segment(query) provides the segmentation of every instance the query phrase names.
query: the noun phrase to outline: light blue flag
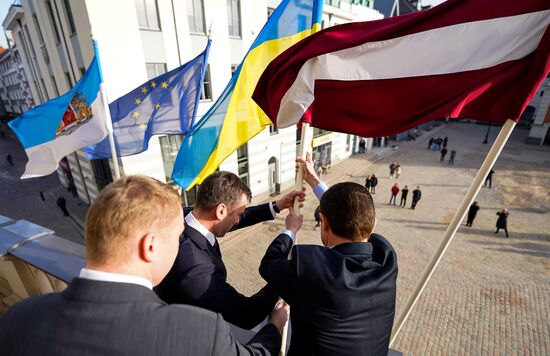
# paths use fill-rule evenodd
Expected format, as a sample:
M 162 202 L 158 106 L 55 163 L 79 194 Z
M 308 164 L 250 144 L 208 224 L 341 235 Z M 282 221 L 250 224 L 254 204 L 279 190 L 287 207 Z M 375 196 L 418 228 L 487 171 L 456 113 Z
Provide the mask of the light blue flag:
M 100 92 L 101 75 L 97 52 L 86 72 L 73 88 L 62 96 L 53 99 L 26 112 L 8 123 L 19 139 L 29 159 L 26 166 L 22 179 L 48 175 L 56 170 L 59 162 L 63 157 L 81 148 L 98 142 L 104 139 L 107 134 L 105 114 L 106 110 Z
M 146 82 L 110 104 L 109 107 L 113 124 L 113 134 L 118 157 L 130 156 L 147 150 L 149 140 L 153 135 L 168 134 L 186 134 L 193 124 L 200 99 L 201 90 L 205 72 L 211 40 L 208 40 L 205 50 L 191 61 L 183 65 Z M 112 158 L 108 138 L 99 143 L 86 148 L 89 159 Z

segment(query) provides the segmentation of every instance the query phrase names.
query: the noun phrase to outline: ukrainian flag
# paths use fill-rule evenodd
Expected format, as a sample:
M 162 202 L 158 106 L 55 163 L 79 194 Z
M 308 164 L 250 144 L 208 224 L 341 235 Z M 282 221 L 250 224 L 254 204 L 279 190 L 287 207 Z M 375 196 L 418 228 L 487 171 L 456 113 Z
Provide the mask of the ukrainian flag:
M 261 75 L 269 63 L 281 53 L 291 46 L 320 29 L 323 0 L 283 0 L 270 17 L 231 79 L 224 91 L 210 109 L 185 137 L 177 156 L 172 175 L 174 181 L 187 190 L 196 184 L 200 184 L 207 176 L 214 172 L 223 161 L 238 148 L 271 124 L 270 120 L 252 99 L 252 94 Z

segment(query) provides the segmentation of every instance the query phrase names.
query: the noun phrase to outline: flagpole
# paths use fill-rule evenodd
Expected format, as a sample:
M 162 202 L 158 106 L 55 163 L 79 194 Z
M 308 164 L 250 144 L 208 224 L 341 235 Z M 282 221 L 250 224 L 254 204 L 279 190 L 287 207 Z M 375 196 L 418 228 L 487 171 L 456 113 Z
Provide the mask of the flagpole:
M 429 262 L 423 273 L 412 294 L 407 301 L 403 310 L 399 315 L 392 331 L 392 335 L 390 341 L 390 347 L 394 344 L 396 338 L 414 307 L 432 275 L 444 255 L 467 211 L 474 200 L 484 181 L 500 154 L 515 126 L 516 122 L 510 119 L 507 119 L 489 152 L 472 183 L 463 200 L 447 229 L 435 253 Z
M 306 142 L 309 136 L 308 133 L 310 125 L 309 123 L 302 123 L 301 139 L 298 158 L 299 157 L 305 160 L 307 152 L 308 147 L 311 147 L 311 142 Z M 288 335 L 288 326 L 289 322 L 287 321 L 283 329 L 282 334 L 282 338 L 281 347 L 279 355 L 281 356 L 285 356 L 286 352 L 286 347 Z M 298 191 L 302 191 L 303 187 L 303 175 L 304 173 L 302 165 L 299 165 L 298 171 L 296 177 L 295 189 Z M 299 200 L 295 198 L 294 203 L 294 208 L 295 212 L 299 215 L 301 213 L 301 209 Z M 297 245 L 297 240 L 296 238 L 294 245 Z M 287 257 L 290 259 L 291 254 Z
M 110 113 L 103 77 L 101 65 L 97 43 L 97 41 L 93 39 L 93 33 L 92 38 L 95 56 L 98 63 L 99 70 L 100 76 L 100 91 L 103 103 L 104 114 L 106 118 L 106 127 L 108 132 L 109 142 L 112 157 L 114 172 L 114 177 L 117 181 L 120 177 L 120 172 L 113 133 L 113 129 L 112 120 Z

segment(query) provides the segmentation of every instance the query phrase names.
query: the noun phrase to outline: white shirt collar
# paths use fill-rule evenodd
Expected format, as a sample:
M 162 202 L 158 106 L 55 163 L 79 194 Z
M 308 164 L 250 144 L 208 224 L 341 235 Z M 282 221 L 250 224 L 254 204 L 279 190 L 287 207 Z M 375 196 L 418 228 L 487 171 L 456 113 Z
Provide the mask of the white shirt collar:
M 214 246 L 216 239 L 215 235 L 212 233 L 205 227 L 194 217 L 193 212 L 191 212 L 185 217 L 185 221 L 188 225 L 196 230 L 207 239 L 211 246 Z
M 129 275 L 107 272 L 89 269 L 87 268 L 82 268 L 79 275 L 80 278 L 98 281 L 114 282 L 121 283 L 128 283 L 141 285 L 148 288 L 152 290 L 153 288 L 152 282 L 144 278 Z

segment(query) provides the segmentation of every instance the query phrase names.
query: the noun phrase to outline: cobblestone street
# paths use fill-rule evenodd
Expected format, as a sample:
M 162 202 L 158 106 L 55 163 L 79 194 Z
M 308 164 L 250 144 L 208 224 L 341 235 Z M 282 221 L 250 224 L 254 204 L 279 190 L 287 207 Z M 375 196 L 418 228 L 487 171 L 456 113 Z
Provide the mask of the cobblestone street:
M 547 355 L 550 351 L 550 225 L 548 218 L 550 209 L 550 147 L 524 145 L 526 130 L 517 127 L 496 164 L 492 189 L 483 188 L 476 198 L 481 208 L 472 228 L 461 226 L 446 254 L 400 334 L 393 348 L 410 355 L 476 355 L 481 354 L 512 355 L 516 354 Z M 414 142 L 398 142 L 399 147 L 380 158 L 371 154 L 359 155 L 334 166 L 330 175 L 323 179 L 330 184 L 350 180 L 363 184 L 367 174 L 375 173 L 380 179 L 375 197 L 378 221 L 376 231 L 389 239 L 397 250 L 399 266 L 397 313 L 401 310 L 443 235 L 446 228 L 490 147 L 482 143 L 487 127 L 482 125 L 453 122 L 427 133 Z M 284 213 L 277 219 L 228 236 L 221 244 L 231 283 L 240 291 L 250 296 L 264 284 L 256 269 L 268 245 L 284 227 Z M 407 208 L 388 205 L 391 185 L 396 182 L 413 190 L 418 185 L 422 191 L 422 198 L 415 211 L 410 209 L 410 193 Z M 311 194 L 306 202 L 304 227 L 299 234 L 299 243 L 320 244 L 318 232 L 314 231 L 313 211 L 318 204 Z M 427 150 L 427 140 L 433 136 L 449 137 L 448 150 L 458 150 L 454 167 L 439 161 L 440 152 Z M 495 234 L 496 211 L 507 207 L 510 212 L 508 224 L 510 238 L 505 238 L 504 233 Z M 403 175 L 397 180 L 388 178 L 388 165 L 394 161 L 401 163 Z M 497 127 L 491 129 L 490 144 L 495 139 Z

